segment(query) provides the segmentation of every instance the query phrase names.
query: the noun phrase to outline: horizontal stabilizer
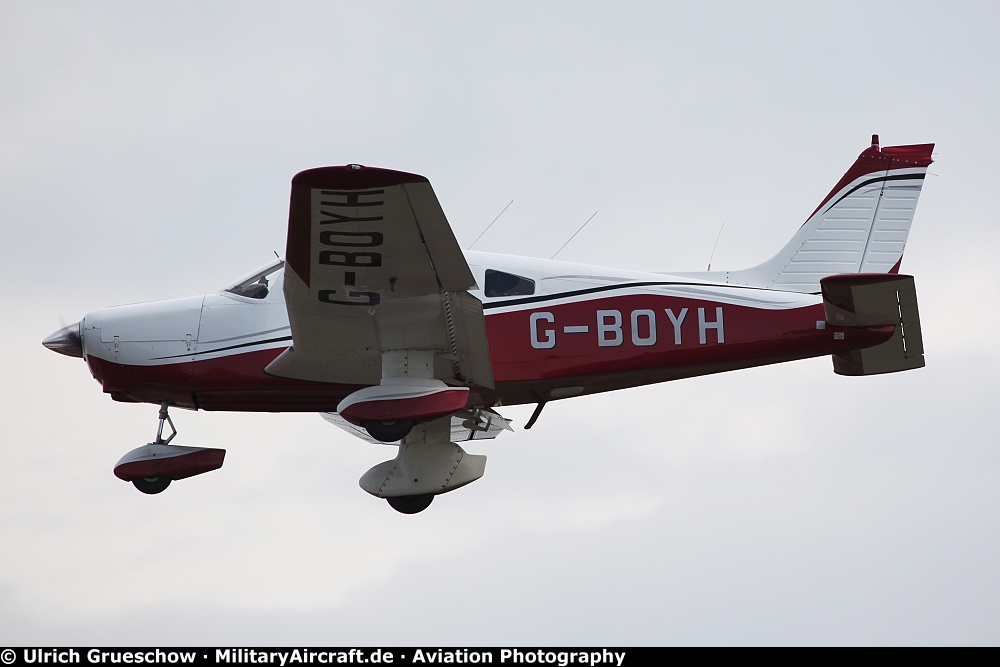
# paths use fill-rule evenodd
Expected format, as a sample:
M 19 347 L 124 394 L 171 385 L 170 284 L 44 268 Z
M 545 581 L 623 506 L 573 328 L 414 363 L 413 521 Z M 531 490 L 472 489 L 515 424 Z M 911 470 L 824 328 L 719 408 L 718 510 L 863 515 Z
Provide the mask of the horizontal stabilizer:
M 835 326 L 864 327 L 893 326 L 896 332 L 888 341 L 872 347 L 835 354 L 833 358 L 835 374 L 856 376 L 895 372 L 924 367 L 923 345 L 913 276 L 886 274 L 846 274 L 827 277 L 821 280 L 821 286 L 827 323 Z

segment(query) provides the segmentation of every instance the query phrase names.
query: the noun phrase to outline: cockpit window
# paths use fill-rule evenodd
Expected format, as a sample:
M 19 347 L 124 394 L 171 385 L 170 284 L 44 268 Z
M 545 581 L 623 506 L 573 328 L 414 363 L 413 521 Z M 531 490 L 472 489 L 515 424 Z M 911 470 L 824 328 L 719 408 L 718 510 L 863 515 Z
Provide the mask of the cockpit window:
M 269 291 L 269 286 L 275 274 L 284 267 L 284 261 L 277 259 L 249 274 L 224 290 L 226 292 L 240 296 L 257 299 L 262 299 L 266 297 Z
M 534 294 L 535 284 L 533 280 L 505 272 L 487 269 L 485 273 L 485 297 L 493 297 L 523 295 L 529 295 Z

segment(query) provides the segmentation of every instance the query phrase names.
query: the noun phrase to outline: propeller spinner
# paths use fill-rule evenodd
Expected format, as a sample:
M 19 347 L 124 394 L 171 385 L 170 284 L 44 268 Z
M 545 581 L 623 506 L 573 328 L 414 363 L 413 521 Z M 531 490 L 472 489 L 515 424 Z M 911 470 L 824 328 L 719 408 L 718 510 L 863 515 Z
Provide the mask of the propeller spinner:
M 78 322 L 67 326 L 55 332 L 43 340 L 42 343 L 45 347 L 58 353 L 73 357 L 83 358 L 83 349 L 81 333 L 81 328 L 82 322 Z

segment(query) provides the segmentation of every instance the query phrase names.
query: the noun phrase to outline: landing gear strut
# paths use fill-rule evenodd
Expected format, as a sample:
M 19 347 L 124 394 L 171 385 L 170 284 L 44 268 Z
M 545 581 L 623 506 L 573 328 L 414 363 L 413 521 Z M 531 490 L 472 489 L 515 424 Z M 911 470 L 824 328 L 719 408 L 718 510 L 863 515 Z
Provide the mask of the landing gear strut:
M 168 404 L 164 401 L 161 405 L 159 413 L 159 421 L 156 438 L 152 444 L 157 445 L 167 445 L 178 434 L 168 413 Z M 161 476 L 155 477 L 145 477 L 132 479 L 132 483 L 136 489 L 143 493 L 151 495 L 160 493 L 168 488 L 172 480 L 169 477 Z M 171 433 L 164 441 L 163 436 L 164 424 L 169 425 Z

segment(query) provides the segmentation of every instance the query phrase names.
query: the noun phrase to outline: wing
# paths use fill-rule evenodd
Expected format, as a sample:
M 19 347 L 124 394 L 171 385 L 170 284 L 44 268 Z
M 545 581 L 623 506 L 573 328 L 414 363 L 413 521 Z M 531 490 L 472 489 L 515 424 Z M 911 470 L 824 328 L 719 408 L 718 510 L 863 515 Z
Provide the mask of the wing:
M 354 165 L 307 170 L 293 177 L 287 242 L 284 292 L 294 344 L 270 364 L 265 371 L 276 376 L 324 382 L 368 385 L 380 383 L 383 352 L 393 350 L 434 350 L 434 378 L 493 388 L 493 381 L 482 304 L 466 291 L 477 285 L 429 182 L 420 175 Z

